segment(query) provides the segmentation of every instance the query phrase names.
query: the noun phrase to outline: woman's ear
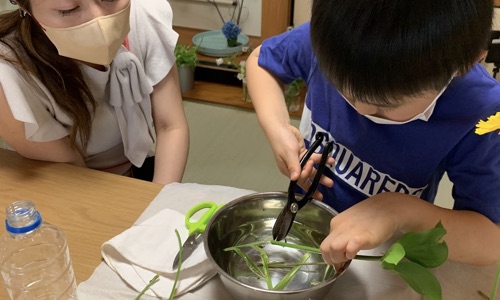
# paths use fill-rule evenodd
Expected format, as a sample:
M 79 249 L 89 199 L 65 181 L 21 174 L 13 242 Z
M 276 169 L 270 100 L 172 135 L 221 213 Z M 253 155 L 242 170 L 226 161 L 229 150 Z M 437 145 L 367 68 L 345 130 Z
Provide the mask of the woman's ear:
M 17 5 L 17 1 L 13 0 L 9 0 L 12 5 Z

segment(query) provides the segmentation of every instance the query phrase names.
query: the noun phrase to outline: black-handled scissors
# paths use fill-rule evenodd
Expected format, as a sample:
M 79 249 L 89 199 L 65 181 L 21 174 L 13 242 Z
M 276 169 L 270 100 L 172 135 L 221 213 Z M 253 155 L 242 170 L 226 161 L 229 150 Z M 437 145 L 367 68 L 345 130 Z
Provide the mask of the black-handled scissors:
M 287 203 L 279 215 L 273 227 L 273 239 L 278 241 L 284 239 L 288 234 L 290 230 L 297 212 L 312 199 L 312 196 L 316 190 L 324 170 L 328 157 L 333 149 L 333 142 L 330 142 L 324 147 L 320 162 L 317 167 L 317 171 L 309 189 L 307 191 L 305 195 L 299 201 L 296 197 L 295 191 L 297 183 L 297 181 L 290 181 L 288 189 L 288 199 Z M 324 139 L 324 133 L 318 132 L 315 137 L 315 141 L 311 145 L 300 161 L 301 170 L 302 169 L 316 149 L 321 145 Z

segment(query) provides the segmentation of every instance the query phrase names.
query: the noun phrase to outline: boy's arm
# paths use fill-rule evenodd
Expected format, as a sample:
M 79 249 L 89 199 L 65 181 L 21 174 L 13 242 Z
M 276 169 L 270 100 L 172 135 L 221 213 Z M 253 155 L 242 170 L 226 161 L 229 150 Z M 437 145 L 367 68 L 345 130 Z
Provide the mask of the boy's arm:
M 353 258 L 359 250 L 374 248 L 387 240 L 396 232 L 422 231 L 433 228 L 440 220 L 447 232 L 444 237 L 449 249 L 449 259 L 469 264 L 486 265 L 493 264 L 500 260 L 500 224 L 496 224 L 481 214 L 476 212 L 464 210 L 452 210 L 439 207 L 415 197 L 398 193 L 383 193 L 374 196 L 353 206 L 332 219 L 330 229 L 330 235 L 323 241 L 321 248 L 325 261 L 330 264 L 337 263 Z
M 255 108 L 259 122 L 271 145 L 279 168 L 282 173 L 293 180 L 297 180 L 300 174 L 299 153 L 304 146 L 299 144 L 300 136 L 297 130 L 293 129 L 290 120 L 283 93 L 283 83 L 266 70 L 258 65 L 258 59 L 260 51 L 260 45 L 250 54 L 247 60 L 247 84 L 254 108 Z
M 314 177 L 315 173 L 314 164 L 319 162 L 321 155 L 314 154 L 304 168 L 301 170 L 299 162 L 299 158 L 306 151 L 303 138 L 298 129 L 291 124 L 283 93 L 283 83 L 269 72 L 258 65 L 258 59 L 260 46 L 252 52 L 247 60 L 247 78 L 249 91 L 261 126 L 269 141 L 279 169 L 281 173 L 293 180 L 298 180 L 299 186 L 307 190 L 310 185 L 310 178 Z M 330 187 L 333 185 L 333 181 L 325 176 L 321 176 L 320 184 Z M 323 196 L 320 192 L 316 191 L 314 195 L 315 199 L 321 200 Z M 334 164 L 333 157 L 328 157 L 327 164 Z

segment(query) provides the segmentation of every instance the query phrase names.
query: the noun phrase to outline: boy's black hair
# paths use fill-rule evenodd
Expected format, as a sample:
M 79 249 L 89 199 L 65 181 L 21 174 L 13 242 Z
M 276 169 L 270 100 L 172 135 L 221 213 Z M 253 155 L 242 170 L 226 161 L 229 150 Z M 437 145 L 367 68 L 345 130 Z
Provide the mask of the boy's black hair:
M 442 89 L 456 72 L 464 73 L 478 60 L 489 38 L 493 16 L 492 0 L 313 0 L 311 22 L 311 40 L 319 65 L 326 75 L 341 92 L 349 94 L 357 101 L 378 105 L 389 105 L 400 104 L 400 96 L 415 96 L 425 91 Z

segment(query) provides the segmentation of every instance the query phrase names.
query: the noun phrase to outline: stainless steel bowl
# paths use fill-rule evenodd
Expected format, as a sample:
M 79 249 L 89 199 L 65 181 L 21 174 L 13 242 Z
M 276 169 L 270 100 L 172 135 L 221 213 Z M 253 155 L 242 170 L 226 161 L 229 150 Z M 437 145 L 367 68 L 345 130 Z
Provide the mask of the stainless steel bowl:
M 287 193 L 273 192 L 271 193 L 258 193 L 245 196 L 232 201 L 224 206 L 215 214 L 207 225 L 203 240 L 206 254 L 217 270 L 226 289 L 236 299 L 260 299 L 313 300 L 322 299 L 328 293 L 336 279 L 343 273 L 350 263 L 346 262 L 338 272 L 325 265 L 314 265 L 302 266 L 291 282 L 281 291 L 269 290 L 264 280 L 256 276 L 241 257 L 233 251 L 224 251 L 225 248 L 260 241 L 272 239 L 272 228 L 278 215 L 286 203 Z M 297 214 L 289 234 L 285 240 L 289 243 L 294 243 L 318 248 L 324 238 L 328 235 L 330 221 L 337 213 L 330 207 L 318 201 L 313 200 L 302 208 Z M 305 251 L 282 247 L 276 245 L 266 244 L 264 248 L 269 257 L 270 262 L 277 261 L 282 262 L 295 263 L 301 258 Z M 287 273 L 289 269 L 271 268 L 271 277 L 274 286 Z M 261 259 L 259 252 L 251 248 L 244 248 L 243 250 L 255 263 L 259 263 Z M 322 262 L 321 254 L 313 254 L 307 262 Z

